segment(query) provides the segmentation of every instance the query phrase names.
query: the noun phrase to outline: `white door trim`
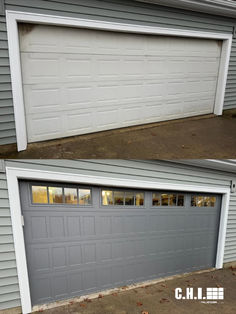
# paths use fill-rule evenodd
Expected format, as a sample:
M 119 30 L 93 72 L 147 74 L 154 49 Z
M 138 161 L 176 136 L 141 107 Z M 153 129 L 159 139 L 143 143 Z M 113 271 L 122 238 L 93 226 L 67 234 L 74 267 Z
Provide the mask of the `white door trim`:
M 102 185 L 107 186 L 140 188 L 145 189 L 178 190 L 189 192 L 196 192 L 217 193 L 222 195 L 221 213 L 219 231 L 216 260 L 215 268 L 222 268 L 223 264 L 224 249 L 229 205 L 230 195 L 230 188 L 226 188 L 205 186 L 198 186 L 183 184 L 163 183 L 156 181 L 147 181 L 116 178 L 68 173 L 53 172 L 43 170 L 23 169 L 11 167 L 6 167 L 6 171 L 9 197 L 11 215 L 14 241 L 18 276 L 20 290 L 20 294 L 23 314 L 30 313 L 32 309 L 29 284 L 28 272 L 27 268 L 25 246 L 23 230 L 21 218 L 21 208 L 19 186 L 18 179 L 29 179 L 51 181 Z
M 221 58 L 220 62 L 216 96 L 214 109 L 214 113 L 218 115 L 222 114 L 227 77 L 232 41 L 232 34 L 216 33 L 190 30 L 156 27 L 121 23 L 92 20 L 59 16 L 47 15 L 32 13 L 12 11 L 6 10 L 7 31 L 9 50 L 10 65 L 12 82 L 13 100 L 15 119 L 18 152 L 27 149 L 27 134 L 25 116 L 25 112 L 23 92 L 20 54 L 18 28 L 17 22 L 22 22 L 42 24 L 66 26 L 71 27 L 79 27 L 93 29 L 124 32 L 148 34 L 161 35 L 176 36 L 223 40 Z

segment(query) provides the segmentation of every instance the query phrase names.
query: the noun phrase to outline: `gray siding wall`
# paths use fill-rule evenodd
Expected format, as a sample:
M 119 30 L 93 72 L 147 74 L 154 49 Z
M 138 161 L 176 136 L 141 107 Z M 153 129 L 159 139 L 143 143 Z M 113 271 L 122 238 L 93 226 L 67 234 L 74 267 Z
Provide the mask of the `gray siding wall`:
M 108 1 L 108 0 L 101 1 L 95 0 L 0 0 L 5 2 L 5 9 L 56 15 L 60 15 L 83 18 L 139 24 L 157 26 L 208 31 L 232 33 L 234 24 L 236 26 L 236 20 L 204 14 L 153 5 L 131 1 L 115 0 Z M 16 141 L 13 110 L 10 74 L 7 46 L 7 41 L 5 17 L 0 14 L 0 39 L 1 43 L 0 56 L 0 144 L 14 143 Z M 234 40 L 231 57 L 229 77 L 228 78 L 225 102 L 225 109 L 236 107 L 236 40 Z
M 10 211 L 9 204 L 7 186 L 6 175 L 1 171 L 4 171 L 0 169 L 0 309 L 10 308 L 15 307 L 20 305 L 20 298 L 18 282 L 14 249 L 14 246 L 12 232 Z
M 62 172 L 83 174 L 98 175 L 110 177 L 137 179 L 143 181 L 153 181 L 179 183 L 200 185 L 229 187 L 233 177 L 236 178 L 236 174 L 232 175 L 222 172 L 165 162 L 143 161 L 107 160 L 35 160 L 11 161 L 9 160 L 5 162 L 6 166 Z M 13 243 L 7 188 L 5 174 L 0 172 L 0 265 L 0 309 L 3 309 L 20 305 L 19 295 L 17 282 L 16 267 Z M 225 262 L 236 261 L 236 194 L 232 194 L 231 198 L 224 260 Z

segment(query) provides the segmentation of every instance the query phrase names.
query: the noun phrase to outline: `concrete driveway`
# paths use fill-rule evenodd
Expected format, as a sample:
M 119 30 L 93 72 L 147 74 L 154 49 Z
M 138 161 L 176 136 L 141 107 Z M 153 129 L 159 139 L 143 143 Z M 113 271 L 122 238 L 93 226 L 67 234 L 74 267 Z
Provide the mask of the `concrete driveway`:
M 16 145 L 11 145 L 1 146 L 0 151 L 0 158 L 15 158 L 19 159 L 38 158 L 67 158 L 71 159 L 76 158 L 112 158 L 155 159 L 196 159 L 201 158 L 228 159 L 236 157 L 236 110 L 225 111 L 223 116 L 216 117 L 212 115 L 177 120 L 108 131 L 62 139 L 44 142 L 29 144 L 27 150 L 16 154 Z
M 72 303 L 68 305 L 46 310 L 41 310 L 37 313 L 43 312 L 45 314 L 102 314 L 159 314 L 157 313 L 180 314 L 199 313 L 206 314 L 210 313 L 221 314 L 234 314 L 236 307 L 236 268 L 231 269 L 226 269 L 218 270 L 196 274 L 192 274 L 169 280 L 163 281 L 154 285 L 151 285 L 126 291 L 124 286 L 123 292 L 116 293 L 106 296 L 101 295 L 97 298 L 92 300 L 87 299 L 79 303 Z M 224 300 L 219 300 L 215 303 L 203 303 L 198 300 L 176 300 L 174 291 L 178 286 L 184 290 L 188 287 L 198 288 L 199 287 L 203 288 L 203 296 L 206 287 L 224 287 Z

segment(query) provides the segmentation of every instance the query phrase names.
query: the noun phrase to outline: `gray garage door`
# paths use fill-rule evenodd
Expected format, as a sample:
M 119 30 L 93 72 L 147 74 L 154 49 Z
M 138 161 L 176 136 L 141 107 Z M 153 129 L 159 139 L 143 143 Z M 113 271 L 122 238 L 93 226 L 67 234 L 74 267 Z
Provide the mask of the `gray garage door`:
M 21 199 L 25 224 L 24 229 L 31 295 L 33 305 L 44 303 L 103 290 L 108 288 L 121 286 L 165 276 L 207 268 L 214 267 L 215 263 L 220 211 L 221 197 L 216 195 L 194 194 L 188 194 L 180 192 L 133 190 L 117 189 L 48 183 L 28 182 L 20 182 Z

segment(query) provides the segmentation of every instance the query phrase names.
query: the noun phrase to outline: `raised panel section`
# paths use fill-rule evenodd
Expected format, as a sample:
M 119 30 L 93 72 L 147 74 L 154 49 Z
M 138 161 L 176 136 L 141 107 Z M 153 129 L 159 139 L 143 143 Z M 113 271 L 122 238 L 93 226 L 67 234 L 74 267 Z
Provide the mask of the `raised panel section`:
M 128 126 L 209 113 L 213 112 L 221 51 L 221 42 L 213 40 L 134 34 L 40 25 L 33 25 L 29 32 L 24 32 L 24 26 L 20 27 L 20 45 L 23 75 L 25 107 L 28 136 L 28 141 L 32 142 L 87 133 Z

